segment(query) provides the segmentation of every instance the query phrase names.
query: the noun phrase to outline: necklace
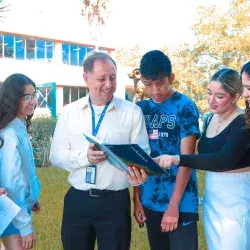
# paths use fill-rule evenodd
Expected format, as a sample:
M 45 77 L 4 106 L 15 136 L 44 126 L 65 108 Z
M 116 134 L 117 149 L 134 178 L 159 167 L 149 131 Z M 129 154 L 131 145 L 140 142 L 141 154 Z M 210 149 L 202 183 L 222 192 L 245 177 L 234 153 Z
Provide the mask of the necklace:
M 225 122 L 233 112 L 235 109 L 234 107 L 231 112 L 223 119 L 219 120 L 217 128 L 215 133 L 217 134 L 218 133 L 221 126 L 223 122 Z

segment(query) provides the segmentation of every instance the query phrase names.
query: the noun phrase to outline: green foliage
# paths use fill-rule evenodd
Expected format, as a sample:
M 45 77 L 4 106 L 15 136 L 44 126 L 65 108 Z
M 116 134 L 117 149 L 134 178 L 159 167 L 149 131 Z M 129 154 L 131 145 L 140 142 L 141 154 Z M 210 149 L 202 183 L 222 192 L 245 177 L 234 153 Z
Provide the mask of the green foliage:
M 205 70 L 214 70 L 211 68 L 217 65 L 216 70 L 219 66 L 224 67 L 231 67 L 239 70 L 244 62 L 249 59 L 250 51 L 250 32 L 249 28 L 250 16 L 249 17 L 250 6 L 248 0 L 232 0 L 228 11 L 224 13 L 219 12 L 215 7 L 208 8 L 200 7 L 198 9 L 197 22 L 193 26 L 193 30 L 197 37 L 197 42 L 194 47 L 193 53 L 200 65 Z
M 141 51 L 141 49 L 139 45 L 135 45 L 135 46 L 128 48 L 117 49 L 115 52 L 117 54 L 115 55 L 116 61 L 117 63 L 123 65 L 138 68 L 142 56 Z
M 55 128 L 56 122 L 56 120 L 52 118 L 37 118 L 33 120 L 32 121 L 32 129 L 31 127 L 32 133 L 32 137 L 31 141 L 32 143 L 35 160 L 36 167 L 48 167 L 50 163 L 49 162 L 49 154 L 52 137 Z

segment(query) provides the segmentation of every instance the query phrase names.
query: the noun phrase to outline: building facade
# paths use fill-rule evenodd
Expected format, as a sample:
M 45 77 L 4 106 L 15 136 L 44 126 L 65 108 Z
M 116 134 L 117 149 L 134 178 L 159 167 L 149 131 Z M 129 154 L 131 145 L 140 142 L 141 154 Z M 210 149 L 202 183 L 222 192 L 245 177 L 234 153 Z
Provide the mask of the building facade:
M 115 47 L 109 40 L 101 39 L 99 43 L 92 40 L 89 26 L 85 19 L 81 16 L 80 1 L 74 1 L 79 4 L 73 5 L 71 9 L 64 7 L 61 13 L 56 14 L 55 8 L 62 4 L 66 4 L 66 1 L 53 0 L 53 6 L 51 2 L 46 0 L 42 1 L 33 0 L 15 1 L 13 0 L 4 22 L 0 22 L 0 82 L 3 82 L 6 77 L 13 73 L 21 73 L 25 74 L 35 81 L 39 88 L 41 94 L 39 98 L 38 112 L 48 114 L 48 110 L 46 110 L 46 102 L 49 106 L 53 105 L 51 90 L 54 83 L 56 87 L 56 112 L 59 114 L 63 106 L 76 100 L 84 96 L 88 93 L 88 89 L 83 80 L 82 64 L 85 57 L 88 53 L 98 47 L 98 50 L 110 54 L 113 58 L 115 54 Z M 117 90 L 116 95 L 125 98 L 125 91 L 126 85 L 132 84 L 127 75 L 131 69 L 124 67 L 118 65 L 118 69 Z M 40 5 L 36 5 L 39 1 Z

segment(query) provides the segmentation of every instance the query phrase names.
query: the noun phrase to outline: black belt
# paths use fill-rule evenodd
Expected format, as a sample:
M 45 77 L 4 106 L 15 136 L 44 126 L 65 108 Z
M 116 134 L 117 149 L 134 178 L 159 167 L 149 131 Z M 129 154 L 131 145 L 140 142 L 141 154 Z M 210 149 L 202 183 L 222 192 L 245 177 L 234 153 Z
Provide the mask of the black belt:
M 107 190 L 103 189 L 105 190 L 94 189 L 90 189 L 90 190 L 85 191 L 88 192 L 91 197 L 99 197 L 107 195 L 113 193 L 118 191 L 112 190 Z

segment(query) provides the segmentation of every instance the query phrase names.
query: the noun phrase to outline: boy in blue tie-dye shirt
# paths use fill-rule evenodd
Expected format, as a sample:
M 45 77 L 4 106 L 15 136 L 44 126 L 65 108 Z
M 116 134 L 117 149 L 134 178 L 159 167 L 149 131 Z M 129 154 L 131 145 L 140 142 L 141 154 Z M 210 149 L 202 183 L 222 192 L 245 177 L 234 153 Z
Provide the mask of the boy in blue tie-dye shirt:
M 197 220 L 198 222 L 198 194 L 196 174 L 195 170 L 176 166 L 172 168 L 165 176 L 149 176 L 147 182 L 140 187 L 134 187 L 134 203 L 135 207 L 134 215 L 138 223 L 146 222 L 150 246 L 151 250 L 173 250 L 177 249 L 184 250 L 198 250 Z M 168 57 L 160 51 L 156 50 L 147 53 L 143 56 L 140 65 L 141 79 L 145 87 L 146 92 L 152 98 L 138 102 L 143 112 L 145 118 L 150 144 L 152 157 L 157 157 L 163 154 L 192 154 L 195 150 L 196 141 L 200 136 L 198 120 L 199 114 L 195 103 L 186 96 L 180 93 L 175 91 L 172 87 L 175 77 L 172 71 L 171 63 Z

